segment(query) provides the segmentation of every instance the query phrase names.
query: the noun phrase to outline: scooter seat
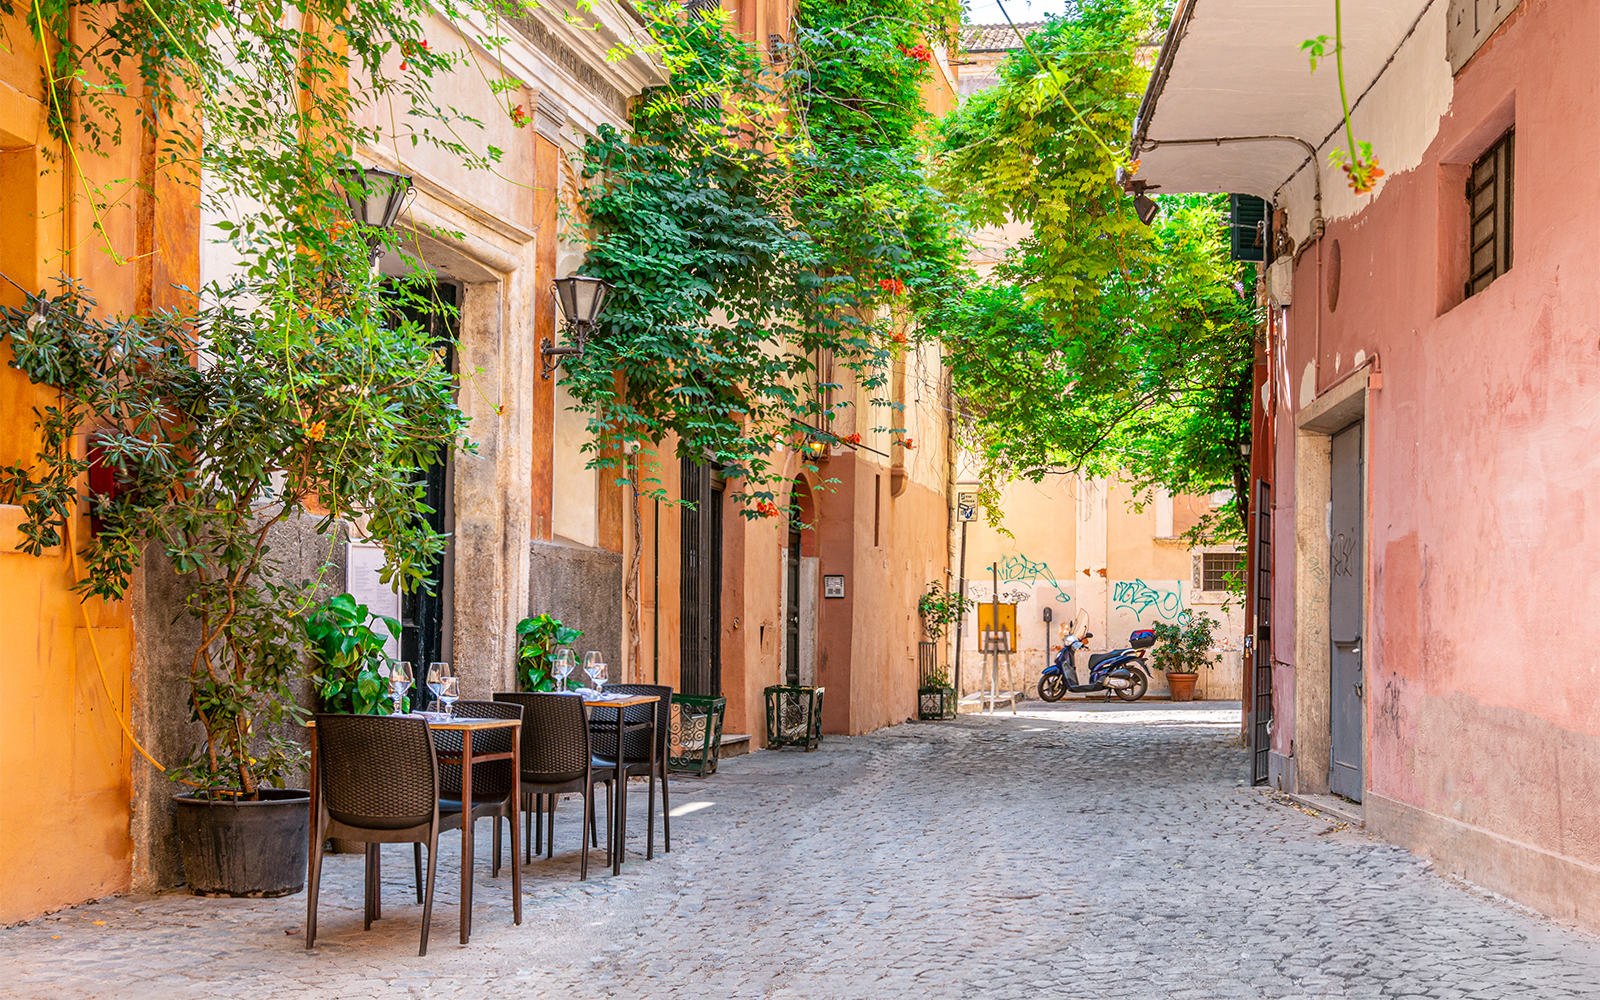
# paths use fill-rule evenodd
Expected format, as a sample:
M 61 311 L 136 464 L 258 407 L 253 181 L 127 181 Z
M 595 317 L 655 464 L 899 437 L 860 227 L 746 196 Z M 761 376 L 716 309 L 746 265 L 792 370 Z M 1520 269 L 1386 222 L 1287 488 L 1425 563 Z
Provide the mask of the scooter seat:
M 1103 653 L 1091 654 L 1088 663 L 1088 667 L 1092 671 L 1094 667 L 1103 662 L 1121 657 L 1126 654 L 1127 650 L 1114 650 Z

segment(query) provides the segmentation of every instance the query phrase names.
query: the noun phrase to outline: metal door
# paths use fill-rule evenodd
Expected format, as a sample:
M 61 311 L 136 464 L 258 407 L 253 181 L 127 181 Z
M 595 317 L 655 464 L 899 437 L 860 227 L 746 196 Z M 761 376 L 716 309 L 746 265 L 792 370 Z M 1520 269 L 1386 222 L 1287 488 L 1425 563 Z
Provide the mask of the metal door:
M 1270 760 L 1270 737 L 1272 722 L 1272 689 L 1271 628 L 1272 606 L 1271 485 L 1258 479 L 1254 517 L 1255 536 L 1254 557 L 1254 612 L 1252 718 L 1253 784 L 1263 784 L 1269 780 Z
M 792 686 L 800 684 L 800 609 L 799 596 L 800 578 L 800 559 L 801 535 L 792 526 L 788 536 L 785 571 L 786 575 L 785 642 L 785 683 Z
M 713 469 L 686 459 L 682 459 L 680 484 L 682 500 L 680 586 L 680 693 L 693 695 L 720 696 L 720 620 L 721 504 L 723 492 L 713 480 Z
M 1364 719 L 1362 653 L 1363 601 L 1363 498 L 1362 423 L 1357 422 L 1332 438 L 1329 579 L 1331 662 L 1331 725 L 1330 790 L 1359 802 L 1363 797 L 1363 739 Z

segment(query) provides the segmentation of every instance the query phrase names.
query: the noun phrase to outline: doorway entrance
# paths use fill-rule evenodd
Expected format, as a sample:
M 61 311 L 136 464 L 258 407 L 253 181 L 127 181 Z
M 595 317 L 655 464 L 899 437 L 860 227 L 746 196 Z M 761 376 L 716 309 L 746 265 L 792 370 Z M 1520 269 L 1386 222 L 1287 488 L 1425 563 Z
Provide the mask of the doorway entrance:
M 799 525 L 791 520 L 785 551 L 785 608 L 784 612 L 785 632 L 785 684 L 797 687 L 800 683 L 800 550 L 802 539 Z
M 1358 421 L 1333 435 L 1330 449 L 1329 606 L 1330 665 L 1330 759 L 1329 790 L 1359 802 L 1362 798 L 1364 707 L 1362 656 L 1363 595 L 1363 422 Z
M 680 488 L 682 497 L 680 607 L 680 692 L 687 695 L 721 696 L 720 661 L 720 591 L 721 583 L 723 482 L 712 467 L 683 458 L 680 470 Z
M 412 702 L 420 700 L 428 663 L 451 660 L 451 588 L 453 584 L 453 547 L 447 542 L 446 550 L 432 568 L 422 588 L 401 594 L 400 659 L 412 663 L 416 678 Z M 390 308 L 396 322 L 411 321 L 421 326 L 440 353 L 440 365 L 448 372 L 454 369 L 460 299 L 458 285 L 449 282 L 417 283 L 414 279 L 390 284 Z M 453 530 L 453 458 L 447 451 L 433 455 L 433 461 L 417 472 L 424 485 L 424 502 L 430 511 L 425 517 L 432 530 L 448 536 Z

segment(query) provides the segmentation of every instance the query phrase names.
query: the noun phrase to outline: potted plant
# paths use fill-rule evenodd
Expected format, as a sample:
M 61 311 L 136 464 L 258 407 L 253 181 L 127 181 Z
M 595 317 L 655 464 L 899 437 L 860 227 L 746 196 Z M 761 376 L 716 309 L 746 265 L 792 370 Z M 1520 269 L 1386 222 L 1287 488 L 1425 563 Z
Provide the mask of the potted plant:
M 546 692 L 556 690 L 557 682 L 551 672 L 552 662 L 559 648 L 570 645 L 584 634 L 581 630 L 567 626 L 549 614 L 541 614 L 521 620 L 516 628 L 519 637 L 517 671 L 521 690 L 529 692 Z
M 396 710 L 389 660 L 384 651 L 387 639 L 372 626 L 380 625 L 395 639 L 399 639 L 401 628 L 399 621 L 372 613 L 348 594 L 338 594 L 326 600 L 307 616 L 303 624 L 311 666 L 311 678 L 319 712 L 371 715 L 390 715 Z M 409 709 L 409 697 L 402 696 L 401 712 Z
M 1220 655 L 1212 651 L 1219 622 L 1205 614 L 1186 613 L 1175 623 L 1155 623 L 1156 644 L 1151 653 L 1151 666 L 1166 673 L 1172 700 L 1176 702 L 1191 702 L 1200 667 L 1220 661 Z
M 936 580 L 929 583 L 927 592 L 919 598 L 918 607 L 927 641 L 919 643 L 919 662 L 918 717 L 924 720 L 955 718 L 958 694 L 951 685 L 945 668 L 938 664 L 938 643 L 949 626 L 959 621 L 974 603 L 968 598 L 947 590 Z
M 146 551 L 163 554 L 186 586 L 182 605 L 199 637 L 187 660 L 188 705 L 200 739 L 189 756 L 164 770 L 186 788 L 174 797 L 176 832 L 189 888 L 199 894 L 272 896 L 297 891 L 305 881 L 309 795 L 293 787 L 307 764 L 297 726 L 308 714 L 295 700 L 309 636 L 299 621 L 315 603 L 315 582 L 289 583 L 272 543 L 284 531 L 332 532 L 357 522 L 386 550 L 388 578 L 408 588 L 421 584 L 446 541 L 429 527 L 416 471 L 453 445 L 463 424 L 450 374 L 439 366 L 432 337 L 413 321 L 399 321 L 379 292 L 364 234 L 348 229 L 311 250 L 290 239 L 261 251 L 235 285 L 209 287 L 187 311 L 104 317 L 81 285 L 64 282 L 58 295 L 29 295 L 25 307 L 0 310 L 0 337 L 9 342 L 15 367 L 60 391 L 60 405 L 37 418 L 46 446 L 30 462 L 6 472 L 27 497 L 29 551 L 64 543 L 83 559 L 77 589 L 87 597 L 122 600 Z M 82 484 L 86 464 L 61 443 L 95 427 L 96 462 L 110 470 L 114 488 L 87 494 Z M 95 514 L 92 538 L 76 535 L 76 512 L 85 500 Z

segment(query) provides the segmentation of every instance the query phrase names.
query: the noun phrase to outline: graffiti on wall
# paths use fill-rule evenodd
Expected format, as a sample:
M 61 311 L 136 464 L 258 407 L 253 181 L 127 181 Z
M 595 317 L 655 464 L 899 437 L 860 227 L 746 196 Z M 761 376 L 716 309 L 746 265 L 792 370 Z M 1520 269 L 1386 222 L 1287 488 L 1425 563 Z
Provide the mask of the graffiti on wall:
M 1183 603 L 1181 581 L 1156 581 L 1152 584 L 1140 579 L 1115 582 L 1112 597 L 1116 610 L 1130 610 L 1134 616 L 1143 621 L 1147 616 L 1168 622 L 1187 622 L 1190 613 Z
M 1055 600 L 1058 604 L 1071 602 L 1071 597 L 1057 580 L 1047 563 L 1030 560 L 1023 554 L 1005 557 L 997 567 L 1000 580 L 1004 582 L 1024 583 L 1032 587 L 1037 585 L 1042 581 L 1054 589 L 1056 593 Z

